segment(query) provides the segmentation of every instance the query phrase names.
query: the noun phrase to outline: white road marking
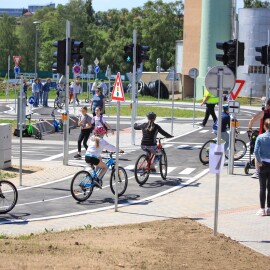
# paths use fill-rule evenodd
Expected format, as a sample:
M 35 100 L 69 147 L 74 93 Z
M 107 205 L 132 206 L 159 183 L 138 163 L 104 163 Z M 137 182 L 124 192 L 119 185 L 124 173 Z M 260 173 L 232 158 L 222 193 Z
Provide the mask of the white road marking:
M 50 161 L 58 158 L 63 157 L 63 153 L 62 153 L 49 157 L 46 158 L 41 160 L 42 161 Z M 75 149 L 70 151 L 69 150 L 69 154 L 70 154 L 74 153 L 78 151 L 79 150 Z
M 178 174 L 181 174 L 188 175 L 193 172 L 196 168 L 187 168 L 185 169 Z
M 8 220 L 0 222 L 0 224 L 1 224 L 24 223 L 36 221 L 48 220 L 62 218 L 75 216 L 80 215 L 93 213 L 114 209 L 115 205 L 110 205 L 112 206 L 108 206 L 95 209 L 80 211 L 77 212 L 58 215 L 43 217 L 38 218 L 22 219 L 16 219 Z M 205 169 L 200 173 L 184 183 L 181 183 L 178 185 L 166 190 L 137 201 L 130 201 L 126 203 L 118 204 L 119 209 L 120 208 L 131 205 L 138 204 L 139 204 L 146 201 L 150 201 L 154 199 L 165 195 L 187 186 L 191 185 L 191 184 L 199 179 L 205 175 L 209 172 L 209 169 Z M 130 179 L 134 177 L 135 176 L 128 178 Z
M 173 145 L 171 144 L 164 144 L 163 147 L 164 149 L 167 148 L 171 147 Z
M 203 130 L 199 131 L 199 133 L 206 133 L 210 131 L 208 130 Z

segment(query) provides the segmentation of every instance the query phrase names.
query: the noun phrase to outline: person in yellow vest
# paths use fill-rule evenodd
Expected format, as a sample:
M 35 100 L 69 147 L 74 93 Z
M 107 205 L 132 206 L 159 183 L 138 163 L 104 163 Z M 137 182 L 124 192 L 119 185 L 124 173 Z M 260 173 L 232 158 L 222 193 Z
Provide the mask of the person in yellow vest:
M 201 104 L 201 106 L 205 104 L 206 104 L 206 109 L 205 116 L 203 122 L 198 125 L 205 127 L 206 124 L 208 120 L 210 115 L 211 115 L 214 123 L 216 122 L 217 118 L 216 114 L 215 113 L 215 106 L 218 102 L 219 101 L 218 97 L 216 97 L 206 89 L 204 92 L 203 100 Z

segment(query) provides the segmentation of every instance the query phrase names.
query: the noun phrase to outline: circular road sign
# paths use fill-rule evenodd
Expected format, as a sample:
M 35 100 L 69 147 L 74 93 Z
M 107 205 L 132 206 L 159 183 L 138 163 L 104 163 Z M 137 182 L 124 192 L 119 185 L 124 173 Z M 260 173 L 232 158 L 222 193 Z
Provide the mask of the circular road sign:
M 14 69 L 14 73 L 18 75 L 20 72 L 20 67 L 19 66 L 15 66 Z
M 35 100 L 34 96 L 30 96 L 28 99 L 28 103 L 31 105 L 33 105 L 35 101 Z
M 223 76 L 222 89 L 222 91 L 228 91 L 228 93 L 230 93 L 234 87 L 235 83 L 235 76 L 231 69 L 230 69 L 226 66 L 216 66 L 212 68 L 211 68 L 206 75 L 205 80 L 205 85 L 208 91 L 212 93 L 213 95 L 217 96 L 219 95 L 218 90 L 219 86 L 218 73 L 222 71 Z
M 73 68 L 73 73 L 75 74 L 79 74 L 81 71 L 81 66 L 77 65 L 76 64 Z
M 100 69 L 100 68 L 97 64 L 94 68 L 94 72 L 97 73 L 99 73 Z
M 189 76 L 194 79 L 198 77 L 199 73 L 198 69 L 194 68 L 191 68 L 189 71 Z

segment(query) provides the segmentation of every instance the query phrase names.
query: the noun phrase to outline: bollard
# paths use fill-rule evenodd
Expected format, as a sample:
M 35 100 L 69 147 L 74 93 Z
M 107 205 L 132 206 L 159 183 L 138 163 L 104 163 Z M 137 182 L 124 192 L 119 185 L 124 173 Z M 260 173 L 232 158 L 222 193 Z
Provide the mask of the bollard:
M 229 146 L 229 157 L 228 170 L 228 174 L 232 175 L 234 170 L 234 157 L 235 139 L 235 131 L 238 126 L 238 122 L 235 118 L 234 114 L 232 114 L 231 117 L 230 131 Z

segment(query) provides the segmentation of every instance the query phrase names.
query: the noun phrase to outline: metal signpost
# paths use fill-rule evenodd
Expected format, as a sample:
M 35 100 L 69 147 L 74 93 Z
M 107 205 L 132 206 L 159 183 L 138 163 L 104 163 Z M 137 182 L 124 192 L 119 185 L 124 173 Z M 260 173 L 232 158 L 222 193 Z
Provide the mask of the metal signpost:
M 8 77 L 7 81 L 6 96 L 6 101 L 9 100 L 9 86 L 10 72 L 10 54 L 8 57 Z
M 157 67 L 156 67 L 158 74 L 158 104 L 160 101 L 160 78 L 161 64 L 161 58 L 157 58 L 157 62 L 156 60 L 157 64 Z
M 109 79 L 108 90 L 107 95 L 108 93 L 108 119 L 110 119 L 110 110 L 111 94 L 110 90 L 111 86 L 111 69 L 109 65 L 107 67 L 105 76 Z
M 229 101 L 228 106 L 229 104 L 229 112 L 231 115 L 230 133 L 229 144 L 229 158 L 228 169 L 228 173 L 232 175 L 233 174 L 234 166 L 234 157 L 235 139 L 235 131 L 238 123 L 235 117 L 235 114 L 239 113 L 240 109 L 240 103 L 237 101 Z
M 97 73 L 99 73 L 100 69 L 98 65 L 99 64 L 99 60 L 96 58 L 94 62 L 95 66 L 94 69 L 95 75 L 95 79 L 97 79 Z
M 222 107 L 222 101 L 223 91 L 228 91 L 230 92 L 233 88 L 235 84 L 235 77 L 232 71 L 228 67 L 224 66 L 217 66 L 210 69 L 207 74 L 205 78 L 205 84 L 207 89 L 214 95 L 219 97 L 219 109 L 218 116 L 219 122 L 218 126 L 217 143 L 216 148 L 211 148 L 210 153 L 209 164 L 210 170 L 213 163 L 215 163 L 216 175 L 215 205 L 214 228 L 214 235 L 217 236 L 218 216 L 219 192 L 220 173 L 222 162 L 222 158 L 224 161 L 224 146 L 221 146 L 221 131 Z M 211 150 L 215 149 L 214 154 Z
M 189 75 L 194 81 L 194 90 L 193 94 L 194 92 L 193 99 L 193 129 L 195 125 L 195 110 L 196 94 L 196 78 L 198 77 L 199 73 L 198 69 L 194 68 L 191 68 L 189 71 Z
M 125 100 L 125 98 L 122 84 L 120 72 L 118 72 L 116 77 L 112 93 L 112 101 L 117 101 L 117 113 L 116 138 L 116 150 L 115 169 L 115 212 L 119 211 L 118 210 L 118 181 L 119 173 L 118 175 L 119 167 L 119 140 L 120 120 L 120 102 L 124 102 Z
M 133 51 L 133 64 L 132 89 L 132 93 L 131 98 L 132 102 L 131 103 L 132 107 L 131 126 L 131 144 L 135 145 L 135 133 L 134 124 L 136 120 L 136 91 L 136 68 L 137 70 L 136 63 L 136 55 L 137 37 L 137 32 L 134 28 L 133 33 L 133 46 L 134 44 Z
M 25 123 L 25 113 L 23 113 L 23 108 L 25 108 L 25 106 L 23 106 L 23 94 L 24 96 L 23 87 L 23 77 L 21 74 L 20 81 L 21 81 L 20 86 L 19 99 L 20 105 L 19 103 L 20 108 L 19 117 L 19 122 L 20 146 L 20 157 L 19 172 L 20 186 L 22 186 L 22 139 L 23 127 Z
M 175 69 L 174 67 L 171 67 L 169 71 L 169 73 L 166 78 L 167 81 L 171 81 L 172 83 L 172 108 L 171 125 L 171 135 L 173 135 L 173 130 L 174 114 L 174 88 L 175 80 L 177 81 L 179 80 L 179 76 L 176 74 Z
M 64 146 L 63 144 L 64 151 L 63 160 L 63 164 L 67 166 L 68 165 L 69 147 L 69 98 L 69 65 L 67 65 L 68 61 L 68 53 L 66 53 L 65 69 L 66 73 L 65 82 L 65 110 L 63 113 L 62 111 L 63 128 Z M 66 20 L 66 40 L 70 40 L 70 21 Z M 66 42 L 66 52 L 70 51 L 69 50 L 69 42 Z M 60 77 L 59 83 L 62 81 Z M 62 79 L 64 80 L 64 75 Z

